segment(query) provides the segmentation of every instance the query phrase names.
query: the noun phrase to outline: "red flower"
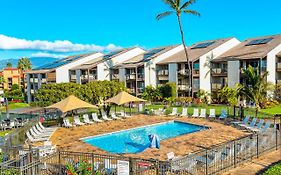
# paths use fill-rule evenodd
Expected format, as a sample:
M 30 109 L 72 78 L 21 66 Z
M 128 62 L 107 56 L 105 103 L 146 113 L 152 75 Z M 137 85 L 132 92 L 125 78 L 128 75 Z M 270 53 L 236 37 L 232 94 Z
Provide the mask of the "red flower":
M 86 170 L 91 171 L 92 170 L 91 167 L 87 167 L 89 168 Z

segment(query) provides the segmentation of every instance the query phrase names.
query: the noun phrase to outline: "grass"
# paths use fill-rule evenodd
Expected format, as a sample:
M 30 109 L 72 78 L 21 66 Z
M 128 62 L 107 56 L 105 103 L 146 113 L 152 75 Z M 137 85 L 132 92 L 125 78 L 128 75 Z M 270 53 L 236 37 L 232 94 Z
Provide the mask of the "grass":
M 29 104 L 25 103 L 11 103 L 8 105 L 8 109 L 11 110 L 20 108 L 29 107 Z M 5 106 L 1 106 L 3 107 L 0 107 L 0 112 L 5 112 L 6 109 Z
M 0 131 L 0 137 L 3 137 L 7 134 L 11 133 L 13 131 L 11 130 L 7 130 L 3 131 Z
M 275 114 L 281 114 L 281 105 L 276 105 L 278 106 L 275 106 L 271 108 L 265 109 L 261 109 L 261 112 L 274 115 Z
M 271 167 L 262 174 L 263 175 L 281 175 L 281 162 L 279 162 L 279 163 Z

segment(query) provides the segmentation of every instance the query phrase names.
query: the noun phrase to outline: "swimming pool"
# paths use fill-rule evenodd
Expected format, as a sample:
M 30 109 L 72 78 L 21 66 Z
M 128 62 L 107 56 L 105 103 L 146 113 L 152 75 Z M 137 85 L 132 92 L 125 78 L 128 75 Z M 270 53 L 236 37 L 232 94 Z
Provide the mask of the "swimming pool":
M 96 136 L 91 137 L 83 138 L 81 140 L 91 145 L 111 153 L 138 153 L 143 151 L 148 148 L 150 143 L 148 135 L 153 134 L 158 135 L 159 139 L 163 140 L 186 134 L 196 132 L 205 129 L 206 127 L 183 122 L 173 121 L 151 125 L 130 129 Z

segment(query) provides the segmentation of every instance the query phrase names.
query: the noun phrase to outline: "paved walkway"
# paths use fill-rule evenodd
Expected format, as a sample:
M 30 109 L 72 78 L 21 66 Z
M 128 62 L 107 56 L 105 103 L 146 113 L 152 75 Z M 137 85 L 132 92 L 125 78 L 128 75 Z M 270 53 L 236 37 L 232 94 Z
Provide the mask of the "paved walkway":
M 250 162 L 244 164 L 223 174 L 224 175 L 256 175 L 262 170 L 273 163 L 278 162 L 276 161 L 281 161 L 281 148 L 272 152 L 267 153 L 261 156 L 257 159 L 254 159 Z

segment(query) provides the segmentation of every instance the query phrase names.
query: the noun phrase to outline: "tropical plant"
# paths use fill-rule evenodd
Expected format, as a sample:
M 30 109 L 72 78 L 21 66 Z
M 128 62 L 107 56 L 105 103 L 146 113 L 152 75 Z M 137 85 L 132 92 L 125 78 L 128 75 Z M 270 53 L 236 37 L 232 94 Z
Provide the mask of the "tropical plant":
M 153 86 L 149 85 L 150 86 L 145 87 L 143 94 L 142 93 L 142 98 L 146 99 L 147 100 L 153 102 L 158 101 L 162 99 L 162 93 L 161 95 L 160 89 L 159 87 L 155 88 Z
M 276 85 L 274 91 L 274 96 L 275 100 L 277 100 L 280 104 L 281 100 L 281 85 L 279 84 L 280 85 Z
M 267 80 L 268 72 L 267 72 L 260 74 L 259 70 L 257 69 L 255 69 L 251 66 L 250 66 L 245 70 L 243 72 L 247 78 L 246 79 L 246 83 L 243 84 L 242 87 L 241 91 L 244 96 L 255 103 L 256 112 L 256 116 L 261 107 L 262 102 L 266 99 L 268 98 L 267 94 L 272 92 L 273 88 L 272 84 L 267 82 Z
M 32 69 L 32 65 L 29 59 L 25 57 L 24 57 L 20 59 L 19 60 L 17 64 L 17 68 L 23 70 L 28 70 Z
M 66 164 L 67 174 L 70 175 L 93 175 L 92 170 L 92 164 L 90 163 L 86 160 L 83 160 L 81 161 L 76 164 L 78 166 L 73 166 L 73 164 Z M 93 174 L 96 175 L 98 175 L 98 173 Z
M 175 83 L 169 82 L 165 84 L 166 85 L 160 86 L 158 87 L 160 91 L 162 99 L 163 98 L 176 98 L 177 94 L 177 87 Z
M 197 92 L 197 96 L 201 101 L 201 102 L 206 104 L 209 103 L 210 99 L 210 94 L 206 91 L 202 89 L 201 89 Z
M 11 62 L 8 62 L 6 65 L 7 68 L 11 68 L 13 66 Z
M 182 2 L 182 0 L 162 0 L 168 7 L 169 5 L 170 10 L 164 12 L 157 15 L 155 19 L 159 20 L 163 18 L 172 14 L 176 14 L 177 19 L 181 36 L 182 43 L 183 45 L 186 58 L 187 59 L 188 69 L 189 78 L 188 78 L 190 86 L 192 84 L 191 73 L 191 63 L 189 62 L 189 58 L 186 46 L 182 24 L 181 15 L 184 14 L 189 14 L 197 16 L 200 16 L 200 13 L 194 10 L 190 10 L 189 7 L 197 1 L 195 0 L 189 0 L 185 2 Z M 189 96 L 191 96 L 191 90 L 189 90 Z
M 5 97 L 6 97 L 10 100 L 24 100 L 24 95 L 21 87 L 17 84 L 13 84 L 10 90 L 5 90 Z

